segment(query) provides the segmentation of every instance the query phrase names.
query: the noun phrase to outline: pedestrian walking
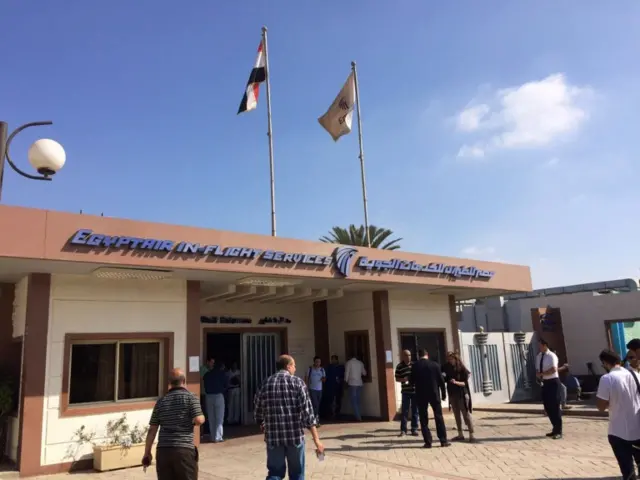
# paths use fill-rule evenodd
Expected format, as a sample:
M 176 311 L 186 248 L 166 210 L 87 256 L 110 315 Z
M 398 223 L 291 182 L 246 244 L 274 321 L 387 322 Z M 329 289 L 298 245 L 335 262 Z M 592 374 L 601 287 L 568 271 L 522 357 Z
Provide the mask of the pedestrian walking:
M 446 400 L 446 389 L 440 366 L 437 362 L 433 361 L 428 358 L 428 353 L 423 349 L 419 349 L 418 354 L 419 360 L 413 364 L 409 381 L 415 385 L 415 392 L 419 413 L 420 425 L 424 441 L 424 448 L 432 448 L 432 436 L 428 426 L 428 407 L 431 407 L 436 425 L 437 435 L 442 447 L 448 447 L 452 445 L 447 439 L 446 427 L 444 421 L 441 402 Z
M 219 443 L 224 441 L 223 434 L 223 428 L 225 413 L 225 395 L 229 387 L 229 377 L 225 371 L 222 364 L 216 362 L 211 370 L 204 375 L 204 384 L 206 396 L 206 407 L 211 440 L 215 443 Z
M 541 383 L 543 404 L 545 412 L 549 418 L 552 425 L 552 431 L 545 436 L 555 439 L 561 439 L 563 430 L 561 404 L 561 384 L 558 371 L 558 358 L 556 354 L 550 350 L 548 343 L 545 339 L 541 338 L 538 341 L 540 351 L 536 358 L 536 376 Z
M 145 468 L 152 464 L 152 449 L 156 434 L 160 430 L 156 453 L 156 468 L 158 480 L 198 480 L 198 463 L 199 457 L 198 450 L 194 443 L 194 427 L 204 424 L 205 418 L 198 398 L 185 388 L 186 379 L 183 370 L 175 369 L 169 373 L 170 391 L 157 401 L 151 415 L 142 463 Z
M 264 433 L 267 450 L 267 480 L 283 480 L 288 469 L 290 480 L 303 480 L 305 467 L 305 428 L 310 430 L 318 457 L 324 455 L 324 447 L 319 438 L 313 408 L 304 381 L 295 376 L 296 368 L 295 360 L 291 356 L 281 355 L 277 363 L 278 371 L 267 379 L 257 393 L 254 402 L 254 417 Z
M 340 364 L 338 355 L 332 355 L 330 363 L 326 370 L 327 379 L 324 385 L 324 396 L 326 399 L 330 416 L 335 419 L 339 417 L 341 410 L 343 391 L 344 393 L 345 366 Z
M 363 379 L 367 374 L 364 364 L 361 360 L 354 355 L 351 359 L 346 362 L 345 367 L 345 380 L 348 388 L 350 401 L 356 421 L 362 421 L 360 406 L 361 394 L 363 386 Z
M 411 371 L 413 363 L 411 359 L 411 352 L 405 349 L 401 354 L 401 360 L 397 365 L 395 371 L 395 380 L 401 384 L 401 415 L 400 436 L 407 436 L 407 424 L 409 420 L 409 412 L 411 412 L 411 417 L 410 421 L 411 427 L 411 433 L 414 437 L 418 435 L 418 407 L 415 395 L 415 387 L 410 381 Z
M 326 380 L 326 374 L 324 369 L 322 366 L 320 357 L 316 356 L 313 361 L 313 365 L 308 370 L 306 380 L 315 416 L 319 427 L 320 411 L 320 406 L 322 398 L 323 389 L 323 385 Z
M 469 442 L 475 442 L 474 427 L 471 415 L 472 411 L 472 405 L 471 394 L 468 381 L 471 374 L 462 361 L 457 353 L 453 352 L 449 352 L 447 356 L 447 362 L 443 368 L 450 405 L 455 418 L 458 434 L 453 440 L 456 441 L 464 441 L 464 435 L 462 427 L 462 419 L 469 430 Z
M 621 366 L 622 361 L 617 353 L 609 350 L 603 350 L 599 356 L 602 365 L 607 373 L 600 378 L 596 398 L 596 405 L 599 411 L 609 410 L 609 418 L 608 439 L 619 466 L 623 480 L 637 480 L 634 462 L 640 465 L 640 450 L 634 447 L 640 440 L 640 423 L 637 418 L 640 411 L 639 383 L 634 374 Z

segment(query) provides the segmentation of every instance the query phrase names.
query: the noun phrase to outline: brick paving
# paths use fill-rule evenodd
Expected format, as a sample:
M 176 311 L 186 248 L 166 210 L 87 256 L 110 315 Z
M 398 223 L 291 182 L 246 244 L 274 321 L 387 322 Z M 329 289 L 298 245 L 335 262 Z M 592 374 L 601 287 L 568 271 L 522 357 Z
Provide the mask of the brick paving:
M 475 415 L 479 444 L 456 444 L 444 450 L 435 445 L 432 450 L 423 449 L 421 439 L 412 437 L 398 438 L 398 423 L 372 423 L 329 425 L 322 427 L 321 433 L 326 449 L 326 460 L 320 463 L 311 453 L 307 455 L 307 479 L 316 480 L 403 480 L 407 479 L 436 480 L 573 479 L 615 480 L 619 478 L 619 471 L 606 438 L 607 420 L 592 418 L 565 417 L 565 439 L 555 441 L 543 437 L 549 430 L 548 420 L 544 416 L 506 413 L 479 413 Z M 259 436 L 231 439 L 222 444 L 206 444 L 201 447 L 200 480 L 254 480 L 266 477 L 264 444 Z M 38 478 L 52 480 L 84 480 L 119 479 L 139 480 L 156 478 L 151 468 L 145 476 L 140 468 L 115 472 L 50 476 Z M 453 419 L 447 414 L 448 428 L 453 428 Z

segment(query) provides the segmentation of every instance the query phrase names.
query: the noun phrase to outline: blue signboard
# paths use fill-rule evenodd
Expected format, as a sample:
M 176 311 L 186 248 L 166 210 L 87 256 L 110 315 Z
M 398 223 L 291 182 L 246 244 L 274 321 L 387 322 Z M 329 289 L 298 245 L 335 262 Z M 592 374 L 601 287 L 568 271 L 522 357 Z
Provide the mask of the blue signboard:
M 123 249 L 141 252 L 145 251 L 183 256 L 200 257 L 241 258 L 258 261 L 258 265 L 274 263 L 322 268 L 331 266 L 340 276 L 347 277 L 351 274 L 353 260 L 358 251 L 356 247 L 348 246 L 338 246 L 331 255 L 322 255 L 259 249 L 249 247 L 212 245 L 170 240 L 109 235 L 96 233 L 88 229 L 80 229 L 69 240 L 68 245 L 93 249 Z M 480 269 L 474 266 L 450 265 L 438 263 L 419 264 L 415 262 L 400 259 L 384 260 L 371 260 L 367 257 L 360 257 L 355 263 L 355 267 L 365 272 L 393 272 L 409 274 L 424 274 L 455 279 L 460 278 L 489 280 L 494 276 L 494 272 Z

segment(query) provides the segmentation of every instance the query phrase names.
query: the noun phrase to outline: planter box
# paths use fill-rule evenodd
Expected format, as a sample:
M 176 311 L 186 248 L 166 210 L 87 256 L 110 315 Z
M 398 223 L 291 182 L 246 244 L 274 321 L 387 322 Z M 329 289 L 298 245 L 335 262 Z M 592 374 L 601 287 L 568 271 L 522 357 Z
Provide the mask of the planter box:
M 128 448 L 123 448 L 120 446 L 102 446 L 94 447 L 93 452 L 94 457 L 93 462 L 94 469 L 98 471 L 107 471 L 133 467 L 142 465 L 141 461 L 144 454 L 145 444 L 135 444 Z

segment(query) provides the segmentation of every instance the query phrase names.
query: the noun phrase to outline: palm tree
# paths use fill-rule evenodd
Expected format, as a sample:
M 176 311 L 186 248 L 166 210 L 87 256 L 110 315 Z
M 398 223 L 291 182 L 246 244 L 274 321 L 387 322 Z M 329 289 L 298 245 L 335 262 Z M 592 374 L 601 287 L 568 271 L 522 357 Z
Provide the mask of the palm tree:
M 367 241 L 364 225 L 357 227 L 352 223 L 347 229 L 341 227 L 335 226 L 330 230 L 329 234 L 320 238 L 320 242 L 359 246 L 367 246 Z M 400 248 L 399 242 L 403 239 L 401 238 L 390 240 L 389 239 L 393 234 L 392 230 L 377 227 L 373 225 L 369 225 L 369 235 L 372 248 L 378 248 L 388 250 L 396 250 Z

